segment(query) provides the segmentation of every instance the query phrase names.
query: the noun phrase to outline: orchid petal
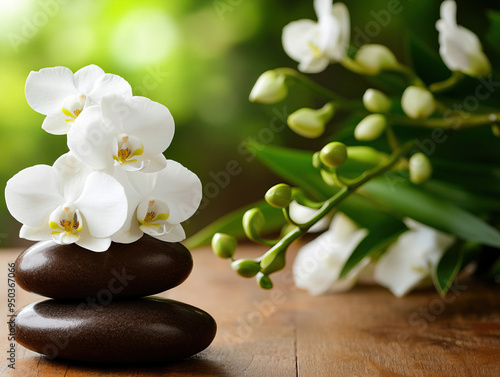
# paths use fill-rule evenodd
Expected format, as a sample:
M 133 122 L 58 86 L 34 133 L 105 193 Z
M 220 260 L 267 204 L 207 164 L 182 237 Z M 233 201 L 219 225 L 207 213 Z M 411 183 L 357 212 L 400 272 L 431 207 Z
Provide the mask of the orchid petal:
M 136 211 L 139 204 L 144 199 L 145 195 L 151 191 L 154 185 L 155 178 L 155 174 L 131 173 L 124 170 L 119 166 L 115 166 L 114 171 L 114 177 L 122 186 L 124 188 L 128 203 L 127 217 L 123 225 L 112 237 L 112 242 L 125 243 L 130 243 L 134 242 L 142 237 L 143 233 L 139 228 L 140 223 L 138 221 Z
M 120 118 L 122 126 L 122 132 L 138 137 L 142 142 L 147 153 L 152 155 L 161 153 L 167 149 L 173 139 L 175 126 L 173 118 L 168 109 L 164 106 L 147 98 L 138 96 L 127 98 L 114 95 L 104 96 L 101 106 L 104 118 L 115 119 Z
M 338 279 L 339 275 L 345 263 L 351 254 L 367 233 L 367 229 L 361 229 L 351 220 L 341 213 L 337 213 L 334 218 L 330 229 L 311 242 L 302 247 L 298 254 L 293 267 L 293 272 L 296 286 L 308 290 L 311 295 L 317 295 L 332 292 L 337 292 L 344 291 L 351 288 L 355 283 L 359 275 L 369 263 L 369 259 L 364 260 L 344 278 Z
M 92 100 L 93 104 L 100 104 L 104 95 L 113 93 L 121 96 L 130 97 L 132 96 L 132 89 L 130 85 L 126 80 L 121 77 L 117 75 L 111 74 L 104 74 L 96 80 L 92 89 L 88 95 Z
M 454 237 L 448 235 L 413 221 L 404 221 L 410 230 L 402 234 L 394 244 L 389 247 L 376 264 L 374 277 L 377 282 L 391 290 L 392 293 L 398 297 L 402 297 L 423 281 L 428 278 L 446 249 L 454 242 Z
M 109 237 L 122 227 L 127 216 L 127 199 L 123 187 L 112 177 L 107 174 L 100 172 L 93 172 L 88 177 L 81 195 L 75 202 L 75 204 L 82 214 L 87 222 L 90 233 L 94 236 L 100 238 Z
M 103 252 L 108 250 L 111 244 L 111 238 L 99 238 L 91 236 L 89 237 L 82 237 L 78 239 L 75 243 L 81 247 L 96 252 Z
M 37 72 L 32 70 L 27 79 L 25 89 L 26 97 L 28 104 L 36 111 L 42 114 L 54 116 L 62 112 L 62 103 L 68 96 L 78 94 L 73 78 L 73 73 L 66 67 L 43 68 Z
M 325 16 L 330 16 L 332 12 L 332 0 L 314 0 L 314 8 L 319 21 L 320 20 Z
M 79 91 L 84 93 L 88 95 L 91 91 L 95 84 L 98 79 L 106 73 L 99 67 L 96 65 L 92 64 L 78 70 L 74 75 L 74 79 L 75 85 Z
M 41 227 L 47 219 L 49 214 L 58 206 L 64 202 L 60 189 L 60 183 L 56 172 L 52 167 L 45 165 L 38 165 L 23 170 L 10 179 L 7 183 L 5 191 L 5 197 L 7 206 L 9 211 L 15 219 L 25 225 L 36 228 Z
M 163 154 L 158 154 L 154 155 L 151 155 L 143 156 L 143 159 L 148 161 L 148 163 L 142 170 L 141 168 L 141 172 L 146 173 L 155 173 L 162 170 L 163 169 L 167 166 L 167 160 Z
M 89 250 L 95 252 L 103 252 L 107 250 L 111 244 L 111 237 L 98 238 L 93 236 L 90 232 L 88 227 L 88 223 L 86 222 L 85 218 L 82 219 L 83 225 L 82 230 L 81 230 L 79 239 L 74 242 L 81 247 Z
M 91 167 L 83 163 L 79 160 L 70 152 L 69 152 L 58 158 L 52 167 L 57 171 L 60 181 L 64 183 L 62 189 L 62 193 L 66 202 L 74 202 L 82 193 L 88 175 L 94 171 Z
M 42 129 L 51 134 L 58 135 L 62 135 L 67 134 L 71 127 L 71 123 L 65 121 L 66 117 L 62 112 L 60 114 L 54 115 L 47 115 L 42 124 Z
M 162 241 L 167 242 L 179 242 L 183 241 L 186 237 L 183 227 L 179 224 L 167 224 L 166 232 L 164 235 L 158 236 L 152 236 Z
M 294 60 L 300 62 L 304 59 L 304 57 L 312 54 L 311 47 L 311 42 L 319 42 L 319 26 L 315 21 L 305 19 L 292 22 L 285 26 L 283 30 L 282 39 L 283 47 L 286 53 Z
M 68 133 L 67 141 L 70 151 L 80 160 L 96 169 L 104 169 L 113 165 L 113 158 L 111 146 L 115 141 L 114 136 L 115 129 L 113 124 L 104 122 L 101 116 L 101 111 L 99 106 L 92 106 L 83 111 L 75 121 L 75 123 Z
M 328 58 L 322 56 L 317 58 L 311 57 L 306 58 L 300 62 L 298 68 L 301 72 L 308 73 L 318 73 L 323 71 L 328 66 L 330 62 Z
M 44 226 L 38 227 L 32 227 L 25 225 L 22 226 L 20 230 L 19 237 L 25 239 L 32 241 L 42 241 L 51 239 L 50 229 L 48 226 L 48 219 Z
M 305 223 L 311 220 L 320 210 L 312 209 L 308 207 L 300 205 L 296 201 L 292 201 L 289 206 L 290 214 L 291 219 L 295 222 L 300 224 Z M 324 217 L 309 229 L 308 232 L 314 233 L 319 232 L 326 230 L 329 226 L 333 216 L 329 215 Z
M 202 187 L 201 182 L 195 174 L 177 162 L 172 160 L 168 160 L 166 168 L 157 173 L 156 181 L 156 185 L 150 195 L 152 198 L 164 201 L 168 205 L 170 212 L 169 222 L 175 224 L 186 220 L 194 214 L 198 208 L 202 197 Z

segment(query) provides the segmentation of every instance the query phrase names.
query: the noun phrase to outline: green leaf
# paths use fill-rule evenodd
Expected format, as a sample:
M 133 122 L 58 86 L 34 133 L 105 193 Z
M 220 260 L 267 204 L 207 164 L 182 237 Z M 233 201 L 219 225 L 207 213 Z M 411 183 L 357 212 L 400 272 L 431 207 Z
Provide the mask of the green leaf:
M 230 213 L 224 216 L 198 232 L 186 240 L 185 245 L 187 248 L 191 249 L 205 245 L 210 244 L 212 238 L 215 233 L 226 233 L 238 238 L 243 238 L 245 235 L 242 224 L 242 219 L 245 212 L 252 208 L 257 208 L 261 209 L 266 221 L 265 226 L 265 230 L 270 233 L 279 230 L 286 222 L 280 209 L 273 208 L 264 201 L 260 201 Z
M 431 227 L 453 234 L 463 239 L 474 241 L 493 246 L 500 247 L 500 231 L 496 229 L 478 217 L 452 203 L 442 200 L 409 183 L 405 180 L 397 181 L 392 184 L 383 177 L 379 177 L 364 185 L 362 189 L 363 194 L 375 200 L 386 208 L 402 217 L 407 216 L 412 218 Z
M 486 38 L 488 42 L 490 47 L 498 54 L 500 54 L 500 47 L 498 43 L 500 39 L 500 12 L 491 10 L 487 13 L 490 23 L 490 28 L 487 34 Z
M 419 77 L 421 77 L 425 82 L 429 83 L 441 81 L 445 79 L 451 75 L 451 73 L 442 60 L 438 52 L 437 47 L 434 48 L 428 44 L 416 34 L 410 31 L 408 38 L 408 49 L 411 59 L 413 67 Z
M 256 154 L 257 158 L 273 171 L 289 182 L 303 189 L 312 199 L 319 200 L 325 199 L 333 194 L 333 189 L 326 184 L 321 177 L 319 170 L 315 169 L 312 164 L 312 152 L 304 151 L 273 146 L 267 146 L 256 143 L 250 143 L 248 148 Z
M 461 268 L 464 254 L 463 242 L 457 242 L 446 251 L 440 260 L 437 266 L 434 278 L 434 284 L 441 295 L 445 295 L 453 283 Z
M 353 252 L 345 264 L 340 274 L 339 278 L 346 276 L 358 263 L 368 256 L 372 256 L 383 250 L 389 245 L 396 240 L 396 238 L 408 229 L 401 221 L 389 218 L 389 219 L 378 224 L 375 228 L 371 229 L 369 233 L 360 243 Z

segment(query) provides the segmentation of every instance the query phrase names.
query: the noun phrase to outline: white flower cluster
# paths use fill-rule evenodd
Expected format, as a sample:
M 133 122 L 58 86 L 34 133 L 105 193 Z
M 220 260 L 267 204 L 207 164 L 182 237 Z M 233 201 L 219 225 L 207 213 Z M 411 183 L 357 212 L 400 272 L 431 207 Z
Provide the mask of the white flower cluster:
M 392 52 L 386 46 L 369 44 L 362 46 L 355 56 L 355 61 L 350 63 L 347 54 L 350 38 L 350 25 L 349 12 L 346 6 L 340 2 L 332 4 L 332 0 L 314 0 L 314 7 L 318 18 L 317 22 L 310 20 L 300 20 L 292 22 L 283 28 L 282 41 L 284 50 L 293 59 L 299 63 L 298 70 L 307 73 L 315 73 L 323 71 L 329 64 L 338 62 L 348 64 L 348 68 L 363 74 L 376 74 L 383 69 L 397 68 L 398 63 Z M 456 4 L 454 0 L 445 0 L 441 6 L 441 19 L 435 24 L 439 32 L 440 53 L 444 62 L 450 70 L 464 73 L 470 76 L 484 76 L 490 73 L 491 67 L 488 59 L 485 55 L 478 37 L 471 31 L 456 23 Z
M 52 239 L 59 244 L 76 244 L 93 251 L 106 251 L 112 242 L 130 243 L 139 239 L 145 233 L 167 242 L 177 242 L 186 238 L 181 223 L 193 215 L 199 205 L 202 195 L 201 183 L 196 175 L 175 161 L 166 159 L 163 154 L 173 139 L 175 127 L 173 117 L 166 107 L 145 97 L 133 96 L 131 86 L 120 76 L 106 73 L 94 64 L 81 69 L 74 74 L 66 67 L 47 68 L 29 74 L 26 84 L 26 99 L 34 110 L 46 116 L 42 128 L 50 133 L 58 135 L 66 134 L 69 151 L 58 159 L 53 166 L 37 165 L 21 171 L 8 181 L 5 192 L 7 207 L 14 218 L 23 224 L 19 237 L 36 241 Z
M 330 225 L 323 224 L 323 228 L 313 230 L 318 231 L 328 228 L 328 230 L 306 245 L 302 247 L 294 263 L 293 272 L 296 285 L 314 295 L 346 291 L 354 286 L 358 280 L 369 282 L 373 281 L 388 288 L 395 296 L 402 297 L 414 288 L 432 282 L 432 273 L 443 254 L 455 241 L 455 237 L 443 233 L 419 223 L 411 219 L 404 219 L 409 230 L 405 232 L 391 245 L 387 249 L 378 261 L 373 261 L 367 256 L 344 277 L 339 279 L 340 272 L 350 256 L 357 246 L 368 234 L 367 230 L 361 228 L 349 218 L 341 213 L 337 213 Z M 314 216 L 315 212 L 307 213 L 302 209 L 297 208 L 290 212 L 293 219 L 301 222 L 306 221 Z

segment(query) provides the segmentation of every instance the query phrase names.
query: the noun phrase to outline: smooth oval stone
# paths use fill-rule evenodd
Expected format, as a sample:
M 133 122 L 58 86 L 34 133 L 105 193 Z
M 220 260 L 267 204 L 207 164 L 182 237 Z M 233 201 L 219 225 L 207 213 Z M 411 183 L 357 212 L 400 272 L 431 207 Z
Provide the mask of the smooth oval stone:
M 180 243 L 167 243 L 146 235 L 137 241 L 129 244 L 112 243 L 106 252 L 95 252 L 82 248 L 75 244 L 67 245 L 60 245 L 52 241 L 39 242 L 26 250 L 17 258 L 15 266 L 15 279 L 21 288 L 47 297 L 58 299 L 88 299 L 106 303 L 116 298 L 139 297 L 156 294 L 172 288 L 182 283 L 192 271 L 193 261 L 190 252 Z
M 52 358 L 56 357 L 73 360 L 91 362 L 117 363 L 168 362 L 179 360 L 195 354 L 209 346 L 216 334 L 216 322 L 208 313 L 193 306 L 176 301 L 158 298 L 137 299 L 116 301 L 106 305 L 94 305 L 82 304 L 77 301 L 59 300 L 46 300 L 31 304 L 21 309 L 15 318 L 16 328 L 16 341 L 24 347 Z

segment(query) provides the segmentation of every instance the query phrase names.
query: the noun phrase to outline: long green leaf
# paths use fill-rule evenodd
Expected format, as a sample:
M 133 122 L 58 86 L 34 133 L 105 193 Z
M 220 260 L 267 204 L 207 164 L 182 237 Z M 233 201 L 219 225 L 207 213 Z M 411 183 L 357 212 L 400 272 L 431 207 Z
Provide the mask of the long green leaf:
M 478 217 L 449 202 L 440 199 L 405 181 L 399 181 L 392 185 L 383 177 L 379 177 L 366 184 L 362 189 L 363 194 L 368 196 L 385 206 L 388 210 L 393 211 L 401 216 L 407 216 L 427 225 L 467 240 L 474 241 L 493 246 L 500 247 L 500 231 L 496 229 Z
M 441 295 L 445 295 L 451 286 L 461 268 L 464 255 L 463 242 L 457 242 L 446 251 L 440 260 L 437 266 L 434 278 L 434 284 Z
M 242 219 L 245 212 L 250 209 L 256 207 L 261 209 L 264 215 L 266 222 L 266 226 L 265 228 L 267 232 L 273 232 L 278 230 L 286 223 L 281 210 L 272 207 L 264 201 L 260 201 L 230 213 L 224 216 L 198 232 L 185 241 L 185 246 L 188 248 L 193 249 L 210 243 L 214 234 L 219 232 L 223 233 L 227 233 L 237 238 L 243 238 L 245 235 L 242 225 Z
M 367 236 L 363 239 L 353 252 L 345 264 L 340 274 L 339 278 L 346 276 L 354 267 L 366 257 L 378 253 L 386 248 L 390 244 L 408 228 L 400 221 L 393 219 L 389 219 L 377 225 L 378 226 L 371 230 Z

